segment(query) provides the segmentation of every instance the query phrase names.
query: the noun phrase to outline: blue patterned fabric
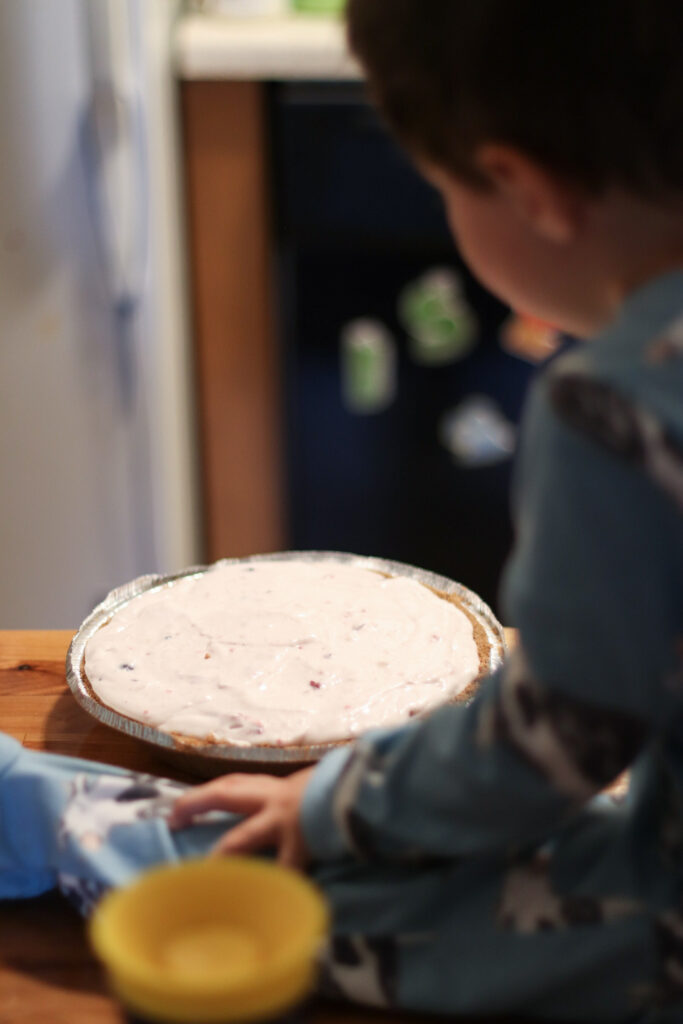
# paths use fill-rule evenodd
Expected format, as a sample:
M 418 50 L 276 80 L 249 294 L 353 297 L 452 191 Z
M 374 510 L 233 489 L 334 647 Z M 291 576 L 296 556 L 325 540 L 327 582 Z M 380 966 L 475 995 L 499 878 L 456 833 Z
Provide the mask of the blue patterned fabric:
M 212 815 L 210 820 L 171 834 L 165 822 L 175 798 L 187 788 L 181 784 L 82 760 L 25 750 L 18 742 L 0 733 L 0 899 L 32 897 L 57 886 L 86 914 L 105 889 L 127 883 L 146 867 L 204 853 L 236 818 L 231 815 Z

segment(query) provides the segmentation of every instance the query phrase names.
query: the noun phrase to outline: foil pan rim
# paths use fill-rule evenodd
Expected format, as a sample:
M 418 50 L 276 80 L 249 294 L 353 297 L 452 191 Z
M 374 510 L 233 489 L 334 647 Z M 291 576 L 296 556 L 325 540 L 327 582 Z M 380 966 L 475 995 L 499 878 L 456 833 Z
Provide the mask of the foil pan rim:
M 141 595 L 170 585 L 177 580 L 203 575 L 225 565 L 264 561 L 300 560 L 304 561 L 346 563 L 396 576 L 406 577 L 446 593 L 455 594 L 484 630 L 489 646 L 489 663 L 484 668 L 489 674 L 501 664 L 505 650 L 504 630 L 487 604 L 467 587 L 439 574 L 398 561 L 334 551 L 293 550 L 239 557 L 224 558 L 210 564 L 192 566 L 179 572 L 165 575 L 145 574 L 111 590 L 83 621 L 71 643 L 66 657 L 66 677 L 69 688 L 79 705 L 96 720 L 129 736 L 157 747 L 166 753 L 248 766 L 257 765 L 290 766 L 316 761 L 326 753 L 352 740 L 296 746 L 257 746 L 241 747 L 218 743 L 202 744 L 200 740 L 185 745 L 171 734 L 128 718 L 94 699 L 88 691 L 82 673 L 86 644 L 96 631 L 118 611 Z

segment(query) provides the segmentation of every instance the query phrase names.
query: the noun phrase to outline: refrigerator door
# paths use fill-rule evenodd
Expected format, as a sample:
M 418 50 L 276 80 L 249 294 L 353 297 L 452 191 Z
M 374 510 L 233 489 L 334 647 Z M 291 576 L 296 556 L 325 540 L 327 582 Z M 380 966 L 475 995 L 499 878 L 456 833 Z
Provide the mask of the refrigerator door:
M 89 0 L 82 8 L 85 17 L 86 45 L 91 83 L 89 104 L 83 121 L 83 137 L 89 173 L 88 197 L 103 270 L 116 322 L 116 344 L 122 401 L 127 408 L 132 404 L 136 385 L 135 348 L 136 319 L 143 299 L 147 262 L 148 204 L 140 72 L 142 62 L 139 50 L 140 35 L 133 20 L 136 10 L 133 0 Z
M 160 477 L 160 426 L 174 413 L 184 425 L 190 414 L 178 384 L 159 390 L 170 374 L 159 358 L 163 274 L 151 289 L 146 237 L 152 220 L 145 222 L 142 192 L 151 170 L 142 163 L 141 134 L 134 132 L 120 96 L 137 103 L 139 118 L 146 113 L 135 82 L 146 88 L 146 70 L 135 65 L 135 34 L 144 28 L 129 17 L 127 39 L 107 37 L 113 11 L 89 0 L 5 0 L 0 6 L 0 434 L 0 628 L 75 627 L 110 588 L 144 572 L 176 568 L 160 514 L 170 489 Z M 183 520 L 184 534 L 173 550 L 182 557 L 195 554 L 190 514 Z M 170 396 L 180 404 L 172 412 L 163 408 Z M 169 347 L 176 356 L 182 347 L 176 336 Z M 105 19 L 100 33 L 94 18 L 100 14 Z M 129 15 L 139 6 L 121 2 Z M 124 90 L 116 80 L 123 68 Z

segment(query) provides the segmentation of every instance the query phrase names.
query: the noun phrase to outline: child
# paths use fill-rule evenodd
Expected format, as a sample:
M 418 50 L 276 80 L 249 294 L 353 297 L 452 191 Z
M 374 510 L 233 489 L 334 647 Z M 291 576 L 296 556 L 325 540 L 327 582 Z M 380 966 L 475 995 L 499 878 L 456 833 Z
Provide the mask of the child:
M 482 280 L 512 306 L 596 341 L 558 360 L 541 376 L 527 412 L 515 497 L 518 543 L 504 585 L 505 618 L 520 630 L 520 646 L 467 707 L 451 706 L 400 729 L 375 732 L 287 779 L 234 775 L 188 791 L 172 804 L 172 835 L 156 824 L 148 860 L 188 854 L 196 816 L 215 809 L 244 816 L 219 842 L 224 852 L 276 849 L 284 862 L 307 869 L 323 888 L 333 909 L 334 935 L 324 963 L 327 989 L 367 1003 L 446 1013 L 507 1013 L 555 1021 L 683 1020 L 683 132 L 682 5 L 661 0 L 604 0 L 563 5 L 497 0 L 349 0 L 350 35 L 379 108 L 426 175 L 441 191 L 460 250 Z M 59 814 L 78 861 L 71 869 L 60 851 L 50 854 L 60 876 L 87 873 L 88 838 L 73 823 L 91 820 L 74 782 L 66 810 L 61 789 Z M 45 763 L 15 749 L 4 778 L 35 778 Z M 629 796 L 619 805 L 597 795 L 627 767 L 633 772 Z M 152 827 L 143 808 L 118 834 Z M 108 854 L 113 833 L 111 808 L 98 834 Z M 213 821 L 195 849 L 225 831 Z M 25 853 L 53 842 L 48 828 Z M 121 879 L 108 867 L 103 883 Z M 146 793 L 152 802 L 174 797 Z
M 333 903 L 335 939 L 327 961 L 329 981 L 351 999 L 426 1011 L 518 1014 L 556 1020 L 683 1020 L 683 96 L 683 5 L 657 0 L 610 0 L 560 5 L 514 0 L 349 0 L 350 37 L 380 110 L 420 167 L 441 192 L 460 251 L 481 280 L 509 304 L 595 341 L 556 361 L 539 379 L 527 412 L 515 497 L 517 545 L 503 585 L 506 619 L 520 630 L 520 646 L 469 707 L 447 707 L 420 723 L 371 735 L 286 780 L 231 775 L 198 788 L 177 800 L 171 824 L 186 824 L 199 811 L 219 808 L 247 815 L 220 844 L 226 853 L 277 846 L 283 861 L 311 869 Z M 633 772 L 629 796 L 621 806 L 594 796 L 628 767 Z

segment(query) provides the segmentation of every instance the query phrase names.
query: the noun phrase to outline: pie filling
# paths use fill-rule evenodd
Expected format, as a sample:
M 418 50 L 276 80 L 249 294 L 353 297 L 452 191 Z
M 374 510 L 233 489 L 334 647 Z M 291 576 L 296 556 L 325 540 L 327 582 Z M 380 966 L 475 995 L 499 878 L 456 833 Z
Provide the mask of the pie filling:
M 306 745 L 351 739 L 369 728 L 395 726 L 455 698 L 480 675 L 480 658 L 470 618 L 455 604 L 412 579 L 381 574 L 350 563 L 291 561 L 240 562 L 219 566 L 201 575 L 185 577 L 136 597 L 88 640 L 85 652 L 85 675 L 97 698 L 115 711 L 165 732 L 233 745 Z

